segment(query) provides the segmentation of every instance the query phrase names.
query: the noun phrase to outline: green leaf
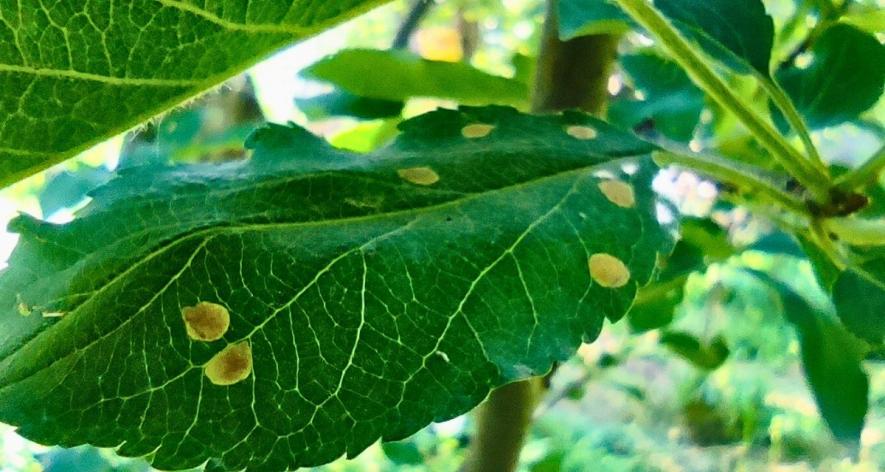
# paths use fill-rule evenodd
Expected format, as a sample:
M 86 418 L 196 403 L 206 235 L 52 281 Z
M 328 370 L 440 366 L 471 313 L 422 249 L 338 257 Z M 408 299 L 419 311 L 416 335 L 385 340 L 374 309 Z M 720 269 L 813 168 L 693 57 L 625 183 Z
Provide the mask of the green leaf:
M 795 238 L 791 234 L 780 231 L 774 231 L 763 236 L 750 245 L 747 250 L 757 251 L 772 255 L 784 255 L 799 258 L 806 258 L 806 253 Z
M 105 167 L 81 166 L 74 171 L 63 171 L 53 176 L 45 185 L 38 198 L 43 215 L 49 216 L 61 209 L 74 207 L 86 198 L 89 191 L 106 182 L 111 176 L 111 172 Z
M 866 7 L 861 6 L 840 17 L 839 22 L 849 24 L 857 28 L 873 34 L 885 31 L 885 12 L 880 5 L 873 4 Z
M 625 33 L 631 29 L 632 22 L 628 16 L 618 7 L 606 0 L 558 0 L 559 36 L 561 40 L 566 41 L 580 36 L 598 34 Z
M 399 116 L 404 106 L 404 102 L 362 97 L 337 89 L 331 92 L 313 97 L 295 99 L 296 104 L 310 120 L 317 120 L 337 116 L 347 116 L 362 119 L 375 119 Z
M 728 240 L 725 230 L 710 219 L 688 217 L 681 220 L 680 237 L 672 252 L 661 265 L 662 269 L 655 282 L 640 289 L 635 302 L 626 316 L 633 332 L 642 332 L 663 327 L 672 322 L 675 310 L 682 301 L 684 294 L 684 287 L 689 275 L 694 272 L 703 271 L 710 263 L 722 261 L 734 254 L 734 248 Z
M 674 319 L 676 309 L 683 300 L 684 296 L 684 286 L 686 277 L 669 284 L 654 284 L 641 289 L 636 301 L 627 314 L 627 318 L 631 331 L 635 333 L 641 333 L 669 325 Z
M 848 25 L 838 24 L 826 30 L 814 44 L 811 50 L 811 62 L 806 68 L 792 67 L 779 71 L 775 76 L 811 128 L 820 128 L 837 125 L 854 119 L 874 105 L 882 94 L 885 83 L 885 47 L 873 36 Z M 776 121 L 784 121 L 772 106 Z
M 85 442 L 114 447 L 124 456 L 146 455 L 156 467 L 170 470 L 208 463 L 213 470 L 277 470 L 325 463 L 345 453 L 351 458 L 378 439 L 399 440 L 429 423 L 460 415 L 484 399 L 491 388 L 546 371 L 598 334 L 605 316 L 620 317 L 655 271 L 655 262 L 672 248 L 672 230 L 657 223 L 650 145 L 582 113 L 529 117 L 507 107 L 437 111 L 402 123 L 403 134 L 390 146 L 365 156 L 337 150 L 300 129 L 271 126 L 255 133 L 247 144 L 255 150 L 250 160 L 225 164 L 131 168 L 93 194 L 93 202 L 75 221 L 59 227 L 22 216 L 11 225 L 22 236 L 0 283 L 0 417 L 33 441 L 69 446 Z
M 688 361 L 695 366 L 701 369 L 708 370 L 714 370 L 723 364 L 730 353 L 730 351 L 724 338 L 720 336 L 715 337 L 708 343 L 703 343 L 691 334 L 674 331 L 667 331 L 661 337 L 660 342 L 676 354 Z
M 423 465 L 426 460 L 416 444 L 412 442 L 407 442 L 399 441 L 397 442 L 388 442 L 383 444 L 382 447 L 386 457 L 392 462 L 397 465 Z
M 859 341 L 846 331 L 836 318 L 824 308 L 813 305 L 787 285 L 763 273 L 752 271 L 755 275 L 775 289 L 780 296 L 786 318 L 796 328 L 800 343 L 803 366 L 821 415 L 837 439 L 858 444 L 868 406 L 869 381 L 861 365 L 863 355 Z
M 338 148 L 358 152 L 364 153 L 373 151 L 388 143 L 397 135 L 398 131 L 397 127 L 400 121 L 395 119 L 388 120 L 376 120 L 358 123 L 352 127 L 334 135 L 328 138 L 330 144 Z
M 847 328 L 856 335 L 870 342 L 881 344 L 885 338 L 885 258 L 870 261 L 858 268 L 850 268 L 840 273 L 833 286 L 832 296 L 839 317 Z
M 260 5 L 238 1 L 203 2 L 166 0 L 117 3 L 106 0 L 60 3 L 51 8 L 39 0 L 24 0 L 2 7 L 0 26 L 0 186 L 4 186 L 46 168 L 131 127 L 227 79 L 273 51 L 380 4 L 382 0 L 306 0 L 295 3 L 281 0 L 265 0 Z
M 150 472 L 151 469 L 147 463 L 140 460 L 123 460 L 113 457 L 110 451 L 105 451 L 89 446 L 82 446 L 75 448 L 66 449 L 60 448 L 54 448 L 37 456 L 45 472 Z
M 676 64 L 650 52 L 622 56 L 621 64 L 625 72 L 632 78 L 635 89 L 645 95 L 644 100 L 624 99 L 614 101 L 609 108 L 608 117 L 613 123 L 632 128 L 650 119 L 655 129 L 668 138 L 686 142 L 690 140 L 699 121 L 704 105 L 704 95 L 691 81 L 682 69 Z
M 834 284 L 839 276 L 840 272 L 839 268 L 833 263 L 829 256 L 825 253 L 811 240 L 803 235 L 797 235 L 800 244 L 813 269 L 816 278 L 821 287 L 827 292 L 831 292 Z
M 769 67 L 774 36 L 774 27 L 772 18 L 767 14 L 762 0 L 655 0 L 653 4 L 687 37 L 695 41 L 712 57 L 721 61 L 739 73 L 750 73 L 754 71 L 765 77 L 769 76 Z
M 516 80 L 489 74 L 462 62 L 449 62 L 428 60 L 408 51 L 395 50 L 346 49 L 311 65 L 302 73 L 305 77 L 330 82 L 340 89 L 359 96 L 392 101 L 402 101 L 411 97 L 431 97 L 451 99 L 467 104 L 524 104 L 528 99 L 528 88 L 526 84 Z

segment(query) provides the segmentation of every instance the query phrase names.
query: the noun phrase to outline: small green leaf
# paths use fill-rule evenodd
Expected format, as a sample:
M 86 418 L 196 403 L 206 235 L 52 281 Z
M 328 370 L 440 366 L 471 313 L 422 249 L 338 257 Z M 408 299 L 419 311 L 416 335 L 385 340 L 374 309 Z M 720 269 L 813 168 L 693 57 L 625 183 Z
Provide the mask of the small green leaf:
M 395 464 L 400 465 L 424 465 L 425 459 L 415 443 L 407 441 L 401 442 L 388 442 L 383 444 L 382 447 L 386 457 Z
M 885 47 L 873 36 L 848 25 L 838 24 L 826 30 L 817 40 L 811 50 L 811 62 L 804 68 L 792 67 L 779 71 L 776 77 L 810 127 L 819 128 L 837 125 L 854 119 L 874 105 L 882 94 L 885 83 Z M 783 121 L 779 114 L 773 111 L 776 120 Z
M 600 34 L 623 33 L 631 30 L 632 20 L 618 7 L 606 0 L 558 0 L 559 36 L 561 40 L 566 41 L 583 35 Z
M 846 327 L 854 334 L 873 343 L 881 344 L 885 338 L 885 257 L 868 262 L 859 268 L 850 268 L 840 273 L 833 286 L 832 294 L 838 315 Z
M 305 77 L 329 82 L 353 95 L 393 101 L 401 101 L 411 97 L 431 97 L 451 99 L 466 104 L 483 104 L 491 102 L 501 104 L 522 104 L 528 100 L 528 86 L 519 81 L 489 74 L 462 62 L 449 62 L 428 60 L 408 51 L 395 50 L 346 49 L 309 66 L 303 73 Z
M 622 56 L 621 64 L 625 72 L 631 77 L 636 90 L 644 95 L 643 100 L 633 99 L 622 99 L 614 101 L 609 108 L 608 117 L 613 123 L 632 128 L 650 119 L 655 129 L 668 138 L 681 141 L 689 141 L 692 137 L 704 106 L 704 95 L 691 81 L 682 69 L 676 64 L 650 52 Z
M 730 353 L 730 351 L 724 338 L 720 336 L 715 337 L 708 343 L 703 343 L 693 335 L 686 333 L 674 331 L 667 331 L 661 337 L 660 342 L 676 354 L 682 357 L 700 369 L 709 370 L 714 370 L 723 364 Z
M 49 216 L 61 209 L 74 207 L 86 197 L 88 192 L 109 180 L 111 173 L 106 167 L 96 167 L 82 166 L 74 171 L 63 171 L 53 176 L 45 185 L 38 198 L 43 215 Z
M 824 308 L 813 305 L 785 284 L 763 273 L 754 271 L 754 275 L 771 286 L 780 296 L 786 318 L 796 328 L 800 343 L 802 360 L 806 376 L 822 416 L 837 439 L 858 444 L 868 406 L 869 381 L 861 365 L 863 355 L 860 342 L 847 332 L 835 317 Z
M 544 372 L 598 334 L 605 316 L 620 318 L 655 272 L 656 261 L 672 248 L 672 230 L 657 223 L 650 144 L 579 112 L 544 116 L 523 115 L 510 108 L 492 107 L 437 111 L 402 123 L 403 134 L 389 146 L 366 156 L 337 150 L 301 129 L 270 125 L 251 136 L 252 159 L 222 164 L 130 168 L 93 193 L 93 202 L 71 224 L 53 225 L 22 216 L 11 225 L 21 239 L 0 282 L 0 421 L 15 425 L 23 436 L 46 444 L 114 446 L 122 456 L 147 456 L 157 468 L 174 469 L 207 464 L 210 470 L 282 470 L 328 462 L 344 454 L 353 457 L 375 441 L 402 439 L 433 421 L 447 420 L 474 407 L 496 386 Z
M 754 71 L 765 77 L 769 76 L 769 71 L 774 34 L 774 26 L 772 18 L 767 14 L 762 0 L 655 0 L 653 4 L 686 36 L 695 41 L 712 57 L 721 61 L 739 73 L 749 73 Z
M 0 188 L 72 156 L 224 81 L 282 46 L 297 41 L 380 4 L 383 0 L 308 0 L 302 1 L 264 0 L 258 8 L 248 2 L 196 2 L 176 0 L 125 2 L 120 4 L 111 1 L 67 2 L 50 7 L 40 0 L 23 0 L 0 8 Z
M 711 263 L 724 260 L 733 254 L 735 250 L 728 240 L 725 230 L 710 219 L 695 218 L 684 218 L 681 222 L 681 236 L 670 255 L 661 264 L 662 270 L 654 283 L 640 289 L 635 302 L 626 316 L 633 332 L 642 332 L 667 326 L 674 319 L 674 311 L 683 299 L 685 283 L 692 272 L 702 271 Z
M 399 116 L 404 106 L 403 102 L 357 96 L 338 89 L 328 93 L 308 98 L 299 98 L 295 100 L 297 107 L 311 120 L 318 120 L 338 116 L 345 116 L 369 120 Z
M 627 314 L 627 319 L 632 332 L 641 333 L 669 325 L 674 320 L 675 310 L 684 298 L 684 286 L 685 280 L 680 280 L 671 285 L 654 284 L 641 289 L 636 301 Z

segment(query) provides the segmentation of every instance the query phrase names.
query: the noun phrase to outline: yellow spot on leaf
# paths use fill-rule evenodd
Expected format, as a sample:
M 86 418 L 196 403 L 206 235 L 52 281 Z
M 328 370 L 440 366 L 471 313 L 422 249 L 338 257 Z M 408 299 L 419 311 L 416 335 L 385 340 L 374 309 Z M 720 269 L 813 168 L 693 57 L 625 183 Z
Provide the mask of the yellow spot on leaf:
M 207 378 L 215 385 L 226 386 L 234 384 L 246 379 L 251 374 L 253 365 L 251 348 L 248 342 L 241 342 L 241 343 L 229 345 L 223 350 L 215 355 L 204 367 L 204 372 Z
M 423 186 L 431 185 L 439 181 L 439 175 L 434 170 L 429 167 L 414 167 L 412 168 L 399 169 L 397 172 L 401 178 L 411 183 L 418 185 L 425 185 Z
M 468 125 L 462 128 L 462 135 L 466 138 L 472 139 L 481 138 L 487 136 L 494 129 L 493 125 L 477 123 Z
M 593 139 L 597 137 L 597 132 L 594 128 L 586 126 L 577 125 L 573 125 L 566 128 L 566 133 L 574 138 L 581 140 L 589 140 Z
M 630 280 L 630 274 L 629 270 L 620 259 L 606 253 L 598 253 L 591 256 L 588 261 L 590 274 L 593 279 L 603 287 L 612 288 L 616 288 L 624 286 Z
M 32 312 L 30 308 L 26 303 L 22 302 L 21 302 L 17 304 L 18 313 L 22 316 L 29 316 Z
M 607 180 L 599 183 L 598 186 L 607 199 L 616 205 L 625 208 L 632 208 L 635 204 L 635 198 L 633 188 L 631 185 L 618 180 Z
M 215 303 L 207 302 L 201 302 L 191 307 L 186 307 L 182 309 L 182 317 L 184 321 L 188 336 L 197 341 L 214 341 L 222 338 L 229 328 L 230 322 L 230 318 L 228 310 L 223 306 Z

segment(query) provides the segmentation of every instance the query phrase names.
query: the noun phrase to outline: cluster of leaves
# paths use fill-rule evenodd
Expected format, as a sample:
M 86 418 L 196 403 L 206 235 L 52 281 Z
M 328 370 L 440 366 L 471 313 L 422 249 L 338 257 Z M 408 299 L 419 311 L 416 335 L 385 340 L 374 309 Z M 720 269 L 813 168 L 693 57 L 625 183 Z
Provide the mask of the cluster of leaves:
M 495 76 L 465 63 L 430 61 L 403 50 L 345 50 L 312 66 L 304 75 L 334 84 L 333 92 L 299 103 L 311 117 L 389 118 L 401 131 L 393 142 L 365 156 L 339 150 L 297 127 L 265 126 L 247 139 L 252 158 L 217 164 L 175 164 L 142 161 L 118 171 L 56 177 L 59 195 L 77 195 L 100 184 L 74 222 L 59 227 L 24 215 L 10 225 L 22 238 L 0 280 L 0 418 L 39 442 L 73 446 L 84 442 L 117 448 L 122 455 L 143 456 L 162 468 L 281 469 L 325 463 L 345 453 L 351 458 L 376 440 L 404 438 L 432 421 L 450 418 L 471 409 L 496 386 L 545 372 L 599 334 L 604 317 L 614 322 L 626 316 L 635 331 L 662 329 L 661 342 L 702 369 L 712 371 L 727 361 L 730 349 L 720 336 L 703 339 L 670 327 L 689 275 L 736 253 L 720 227 L 707 220 L 684 220 L 678 244 L 674 240 L 674 212 L 651 190 L 658 163 L 678 162 L 723 180 L 723 198 L 755 208 L 775 205 L 771 217 L 793 233 L 785 236 L 812 262 L 829 300 L 812 300 L 764 272 L 751 274 L 775 292 L 799 336 L 804 365 L 822 415 L 838 439 L 858 442 L 867 405 L 868 383 L 860 362 L 880 351 L 885 333 L 885 254 L 865 237 L 863 246 L 833 242 L 828 232 L 845 235 L 844 226 L 880 217 L 879 182 L 847 173 L 842 180 L 820 160 L 808 130 L 857 121 L 879 100 L 885 80 L 885 47 L 869 32 L 824 13 L 799 53 L 772 67 L 777 50 L 774 23 L 759 0 L 616 2 L 559 1 L 560 38 L 648 29 L 658 48 L 636 48 L 619 62 L 626 87 L 613 101 L 608 119 L 646 139 L 581 113 L 529 116 L 530 72 L 523 57 L 515 56 L 513 77 Z M 363 11 L 376 1 L 265 2 L 240 9 L 223 1 L 206 8 L 173 0 L 114 9 L 114 1 L 48 12 L 37 1 L 28 1 L 1 23 L 0 90 L 0 182 L 10 184 L 218 83 L 274 49 Z M 720 128 L 735 113 L 772 156 L 763 167 L 681 151 L 673 142 L 703 141 L 709 150 L 730 154 Z M 194 336 L 187 311 L 208 302 L 225 314 L 224 329 L 210 340 Z M 433 97 L 470 105 L 511 105 L 440 110 L 401 122 L 404 104 L 413 97 Z M 712 71 L 738 84 L 749 81 L 771 101 L 733 100 Z M 767 121 L 798 134 L 806 155 L 797 152 Z M 243 134 L 241 126 L 206 141 L 215 150 Z M 154 154 L 179 161 L 207 149 L 166 149 Z M 165 133 L 197 135 L 181 114 Z M 48 192 L 42 204 L 47 212 L 73 203 Z M 846 57 L 867 57 L 859 71 Z M 711 125 L 700 120 L 706 109 L 715 115 Z

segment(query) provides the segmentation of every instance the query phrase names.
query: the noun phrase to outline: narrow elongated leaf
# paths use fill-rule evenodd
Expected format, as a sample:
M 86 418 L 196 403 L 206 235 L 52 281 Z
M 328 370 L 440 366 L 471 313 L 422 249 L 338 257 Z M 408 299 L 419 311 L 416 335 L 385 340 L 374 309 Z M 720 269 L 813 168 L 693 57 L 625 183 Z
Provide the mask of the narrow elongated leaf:
M 22 217 L 11 225 L 22 237 L 0 284 L 0 420 L 18 426 L 20 434 L 44 443 L 116 446 L 122 455 L 145 455 L 161 469 L 192 467 L 209 460 L 210 470 L 279 470 L 328 462 L 344 453 L 353 456 L 378 439 L 399 439 L 434 421 L 458 416 L 481 401 L 493 386 L 544 372 L 598 334 L 604 316 L 621 317 L 655 271 L 655 262 L 672 248 L 671 230 L 656 222 L 649 144 L 583 114 L 529 117 L 506 107 L 439 111 L 402 123 L 403 134 L 392 145 L 368 156 L 336 150 L 300 129 L 272 126 L 256 133 L 248 142 L 255 152 L 249 161 L 210 166 L 132 168 L 92 194 L 95 200 L 79 219 L 61 227 Z
M 885 83 L 885 47 L 873 36 L 849 25 L 838 24 L 825 31 L 815 43 L 811 51 L 811 62 L 806 68 L 792 67 L 778 72 L 777 78 L 809 126 L 816 128 L 837 125 L 856 118 L 875 104 L 882 94 Z
M 137 0 L 125 2 L 110 0 L 63 2 L 51 5 L 35 0 L 0 3 L 0 187 L 43 169 L 218 84 L 278 48 L 380 4 L 381 0 L 327 0 L 239 2 L 235 1 L 202 2 L 175 0 Z
M 769 76 L 769 67 L 774 36 L 774 27 L 772 18 L 767 14 L 762 0 L 655 0 L 654 4 L 663 14 L 667 16 L 682 33 L 699 44 L 710 56 L 721 61 L 741 73 L 749 73 L 755 71 L 764 76 Z
M 859 442 L 868 406 L 869 381 L 861 365 L 862 354 L 858 340 L 852 337 L 832 314 L 820 307 L 814 306 L 785 284 L 765 274 L 753 271 L 755 275 L 773 287 L 780 296 L 786 318 L 796 328 L 800 341 L 802 362 L 810 386 L 822 416 L 835 436 L 840 440 L 855 443 Z
M 517 80 L 488 74 L 465 63 L 428 60 L 408 51 L 394 50 L 348 49 L 326 58 L 307 68 L 303 73 L 306 77 L 329 82 L 354 95 L 384 100 L 401 101 L 411 97 L 432 97 L 452 99 L 467 104 L 484 104 L 488 103 L 509 104 L 525 103 L 528 98 L 528 88 L 526 84 Z
M 558 0 L 559 36 L 562 40 L 568 40 L 582 35 L 616 33 L 623 33 L 631 29 L 632 21 L 620 8 L 607 0 Z
M 346 116 L 369 120 L 399 116 L 404 106 L 403 102 L 357 96 L 340 90 L 335 90 L 328 93 L 308 98 L 296 99 L 296 104 L 310 120 L 317 120 L 337 116 Z

